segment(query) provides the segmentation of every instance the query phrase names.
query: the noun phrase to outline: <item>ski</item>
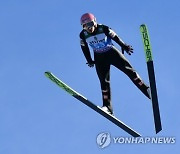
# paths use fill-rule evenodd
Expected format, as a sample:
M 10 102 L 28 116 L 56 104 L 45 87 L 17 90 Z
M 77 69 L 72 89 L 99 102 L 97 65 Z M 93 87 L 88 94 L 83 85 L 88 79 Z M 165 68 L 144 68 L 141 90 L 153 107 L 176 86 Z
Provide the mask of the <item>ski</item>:
M 146 59 L 148 73 L 150 85 L 151 93 L 152 109 L 153 107 L 154 122 L 155 126 L 156 134 L 162 130 L 162 128 L 160 114 L 158 100 L 156 85 L 155 77 L 154 66 L 153 62 L 152 51 L 150 43 L 150 40 L 147 27 L 145 24 L 142 24 L 140 27 L 140 29 L 144 46 L 144 48 Z
M 82 95 L 74 90 L 50 72 L 45 72 L 46 77 L 48 78 L 72 96 L 77 99 L 81 102 L 83 103 L 106 118 L 119 127 L 134 137 L 140 137 L 141 135 L 125 124 L 117 118 L 114 116 L 108 113 L 107 113 L 100 108 L 102 107 L 97 106 L 90 101 Z

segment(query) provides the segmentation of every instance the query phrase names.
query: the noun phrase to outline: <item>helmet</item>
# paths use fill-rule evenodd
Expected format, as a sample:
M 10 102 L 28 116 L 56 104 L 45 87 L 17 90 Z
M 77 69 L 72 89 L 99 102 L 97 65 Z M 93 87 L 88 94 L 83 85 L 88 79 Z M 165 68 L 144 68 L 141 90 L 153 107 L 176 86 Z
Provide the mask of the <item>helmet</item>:
M 96 19 L 94 15 L 90 13 L 86 13 L 82 15 L 80 20 L 81 24 L 82 25 L 83 25 L 92 21 L 96 22 Z

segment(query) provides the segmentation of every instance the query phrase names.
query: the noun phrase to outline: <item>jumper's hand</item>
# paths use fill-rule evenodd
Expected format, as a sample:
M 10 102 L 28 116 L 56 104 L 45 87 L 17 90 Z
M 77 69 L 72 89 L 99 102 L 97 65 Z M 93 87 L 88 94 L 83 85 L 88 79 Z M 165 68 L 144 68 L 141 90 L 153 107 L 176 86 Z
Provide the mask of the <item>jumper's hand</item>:
M 90 67 L 94 67 L 95 61 L 92 61 L 90 62 L 85 63 Z
M 127 45 L 125 44 L 122 48 L 122 52 L 124 55 L 124 50 L 125 50 L 127 54 L 131 55 L 133 53 L 133 49 L 131 45 Z

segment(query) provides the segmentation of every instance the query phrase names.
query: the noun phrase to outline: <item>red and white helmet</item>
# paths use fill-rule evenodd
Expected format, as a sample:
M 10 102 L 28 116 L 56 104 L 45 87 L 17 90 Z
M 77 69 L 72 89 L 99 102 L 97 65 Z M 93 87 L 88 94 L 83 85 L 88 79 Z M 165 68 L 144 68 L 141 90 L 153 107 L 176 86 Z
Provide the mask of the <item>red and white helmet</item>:
M 82 15 L 80 21 L 81 25 L 83 25 L 92 21 L 94 21 L 96 24 L 96 19 L 94 15 L 90 13 L 86 13 Z

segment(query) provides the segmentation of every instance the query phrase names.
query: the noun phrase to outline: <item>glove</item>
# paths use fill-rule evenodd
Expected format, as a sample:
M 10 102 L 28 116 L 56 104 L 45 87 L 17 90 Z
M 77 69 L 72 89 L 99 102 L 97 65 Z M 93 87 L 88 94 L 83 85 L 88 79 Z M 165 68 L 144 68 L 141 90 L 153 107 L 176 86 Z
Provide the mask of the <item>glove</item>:
M 133 49 L 131 45 L 129 45 L 125 44 L 122 48 L 121 46 L 122 52 L 124 55 L 124 50 L 125 50 L 127 54 L 131 55 L 133 53 Z
M 92 61 L 90 62 L 85 63 L 90 67 L 94 67 L 95 61 Z

